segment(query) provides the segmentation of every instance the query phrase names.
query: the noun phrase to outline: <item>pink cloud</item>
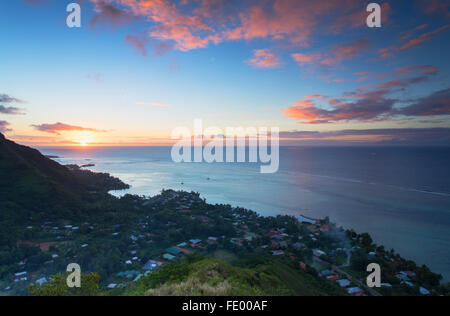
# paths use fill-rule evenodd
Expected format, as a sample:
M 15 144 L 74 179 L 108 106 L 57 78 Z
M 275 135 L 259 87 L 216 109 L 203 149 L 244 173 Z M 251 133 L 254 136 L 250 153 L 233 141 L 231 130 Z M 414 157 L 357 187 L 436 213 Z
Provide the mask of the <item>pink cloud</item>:
M 419 73 L 423 75 L 432 75 L 437 74 L 438 70 L 437 68 L 431 65 L 411 65 L 409 66 L 402 67 L 400 68 L 396 68 L 395 71 L 398 76 L 408 76 L 413 73 Z
M 355 12 L 340 15 L 329 27 L 330 31 L 334 33 L 340 33 L 343 29 L 349 30 L 347 29 L 353 28 L 366 27 L 366 22 L 368 14 L 365 6 L 359 6 Z M 389 3 L 386 2 L 382 4 L 381 3 L 382 23 L 383 24 L 387 23 L 390 15 L 392 11 Z M 361 7 L 365 7 L 362 10 Z
M 311 94 L 313 95 L 308 95 L 304 96 L 305 98 L 310 99 L 328 99 L 329 97 L 324 95 L 316 94 Z
M 291 55 L 294 60 L 301 66 L 308 64 L 314 64 L 324 66 L 329 66 L 341 63 L 342 61 L 358 56 L 364 50 L 369 47 L 369 41 L 366 39 L 362 39 L 351 42 L 340 44 L 334 46 L 330 49 L 328 53 L 324 54 L 318 53 L 307 54 L 299 53 L 295 53 Z
M 416 117 L 421 116 L 450 115 L 450 89 L 442 90 L 417 100 L 398 100 L 391 95 L 399 89 L 404 89 L 413 85 L 427 80 L 428 76 L 434 74 L 429 72 L 426 75 L 404 79 L 395 79 L 377 85 L 360 88 L 343 94 L 337 98 L 324 98 L 319 94 L 307 95 L 304 100 L 300 100 L 294 103 L 293 106 L 286 108 L 283 112 L 285 116 L 296 120 L 304 124 L 320 124 L 346 122 L 374 122 L 391 120 L 395 117 L 402 116 Z M 423 71 L 422 66 L 418 68 Z M 329 101 L 324 103 L 324 100 Z
M 401 51 L 417 46 L 429 40 L 436 35 L 446 30 L 450 27 L 450 25 L 447 25 L 442 27 L 431 32 L 426 33 L 403 44 L 399 49 Z
M 397 52 L 404 51 L 410 49 L 430 40 L 438 34 L 447 30 L 450 26 L 450 25 L 446 25 L 433 31 L 426 33 L 398 45 L 393 45 L 385 48 L 379 49 L 380 57 L 384 59 L 391 57 Z
M 268 49 L 260 49 L 258 50 L 254 50 L 254 57 L 246 62 L 250 63 L 249 64 L 257 68 L 272 68 L 276 67 L 280 65 L 280 61 L 278 57 Z
M 239 3 L 233 1 L 217 0 L 201 0 L 176 2 L 164 0 L 89 0 L 95 3 L 98 14 L 91 24 L 106 23 L 117 25 L 129 22 L 129 20 L 139 18 L 148 22 L 150 27 L 149 36 L 164 42 L 174 42 L 174 48 L 183 51 L 202 48 L 225 41 L 262 39 L 281 40 L 292 44 L 304 46 L 308 45 L 312 34 L 320 30 L 320 23 L 326 21 L 330 23 L 349 10 L 359 10 L 361 6 L 359 0 L 342 0 L 338 2 L 325 0 L 274 0 L 254 1 Z
M 450 2 L 446 0 L 419 0 L 419 4 L 420 8 L 426 12 L 428 14 L 450 18 Z
M 10 124 L 9 122 L 0 120 L 0 132 L 3 133 L 8 132 L 13 130 L 9 128 Z
M 294 60 L 301 66 L 306 64 L 310 64 L 314 63 L 318 61 L 322 58 L 322 55 L 319 53 L 309 54 L 295 53 L 291 55 Z
M 125 39 L 125 42 L 129 43 L 131 45 L 136 48 L 137 51 L 143 56 L 147 56 L 147 50 L 146 46 L 150 39 L 145 36 L 133 35 L 127 35 Z
M 96 28 L 97 25 L 101 24 L 114 26 L 120 26 L 128 23 L 132 21 L 135 17 L 130 11 L 124 10 L 118 8 L 108 3 L 111 1 L 103 0 L 92 0 L 96 3 L 95 11 L 98 13 L 89 21 L 91 28 Z

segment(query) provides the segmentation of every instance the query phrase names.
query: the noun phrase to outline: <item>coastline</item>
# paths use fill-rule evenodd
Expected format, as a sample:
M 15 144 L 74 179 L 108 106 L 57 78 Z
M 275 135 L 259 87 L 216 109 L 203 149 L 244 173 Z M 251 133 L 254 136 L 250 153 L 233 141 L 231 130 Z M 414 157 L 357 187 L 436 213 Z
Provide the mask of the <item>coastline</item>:
M 444 213 L 449 203 L 447 197 L 427 193 L 413 192 L 381 185 L 341 181 L 337 179 L 311 177 L 306 175 L 291 175 L 282 170 L 275 176 L 267 179 L 253 173 L 251 168 L 245 166 L 207 165 L 195 165 L 195 170 L 189 165 L 176 165 L 166 162 L 166 148 L 150 149 L 142 148 L 122 150 L 124 149 L 86 151 L 75 155 L 65 149 L 63 156 L 67 158 L 58 161 L 83 163 L 87 157 L 97 165 L 91 170 L 103 172 L 110 172 L 131 185 L 131 191 L 110 192 L 117 196 L 127 193 L 152 196 L 157 194 L 164 188 L 201 192 L 208 202 L 229 204 L 254 210 L 265 216 L 284 214 L 323 218 L 329 216 L 333 221 L 346 228 L 369 232 L 378 243 L 395 249 L 405 257 L 426 265 L 441 273 L 450 281 L 449 259 L 445 249 L 449 249 L 448 226 L 448 216 Z M 234 190 L 237 176 L 240 180 L 240 190 Z M 437 241 L 432 233 L 440 234 L 441 238 Z M 210 181 L 205 181 L 207 173 L 210 177 Z

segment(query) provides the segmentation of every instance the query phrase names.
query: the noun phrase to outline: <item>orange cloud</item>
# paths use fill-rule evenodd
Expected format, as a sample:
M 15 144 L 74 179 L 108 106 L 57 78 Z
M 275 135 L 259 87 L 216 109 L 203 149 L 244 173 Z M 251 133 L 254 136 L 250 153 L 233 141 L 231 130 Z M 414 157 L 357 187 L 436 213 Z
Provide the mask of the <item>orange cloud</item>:
M 103 132 L 107 132 L 104 130 L 100 130 L 92 128 L 88 128 L 77 126 L 70 125 L 58 122 L 59 123 L 51 124 L 32 125 L 35 129 L 42 132 L 51 133 L 55 134 L 60 135 L 60 132 L 69 131 L 84 131 L 100 133 Z

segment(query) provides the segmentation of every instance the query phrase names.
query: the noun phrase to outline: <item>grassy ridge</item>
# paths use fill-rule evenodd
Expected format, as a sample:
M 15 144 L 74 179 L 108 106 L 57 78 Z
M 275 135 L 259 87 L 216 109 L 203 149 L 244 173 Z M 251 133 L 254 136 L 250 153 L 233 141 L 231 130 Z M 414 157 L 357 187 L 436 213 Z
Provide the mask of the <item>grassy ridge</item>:
M 216 259 L 209 258 L 191 258 L 181 263 L 167 265 L 141 280 L 121 294 L 129 296 L 165 296 L 169 295 L 180 296 L 272 296 L 285 295 L 310 296 L 345 295 L 344 291 L 335 284 L 320 279 L 310 271 L 301 270 L 294 261 L 279 259 L 272 259 L 264 258 L 264 263 L 252 264 L 248 262 L 246 264 L 242 263 L 238 266 L 233 266 Z

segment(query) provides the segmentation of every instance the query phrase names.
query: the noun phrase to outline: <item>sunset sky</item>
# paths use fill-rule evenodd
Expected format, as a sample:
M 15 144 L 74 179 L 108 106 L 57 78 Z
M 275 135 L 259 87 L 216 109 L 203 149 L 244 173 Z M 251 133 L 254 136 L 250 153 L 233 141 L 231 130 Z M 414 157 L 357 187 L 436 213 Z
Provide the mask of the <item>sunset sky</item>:
M 0 2 L 0 131 L 17 142 L 32 145 L 156 145 L 169 143 L 170 132 L 179 125 L 192 128 L 194 119 L 202 119 L 205 126 L 279 127 L 286 144 L 377 143 L 450 144 L 450 0 L 378 1 L 384 10 L 382 28 L 368 28 L 366 22 L 368 1 L 354 0 L 177 0 L 79 0 L 82 10 L 82 28 L 66 27 L 66 7 L 72 0 L 17 0 Z

